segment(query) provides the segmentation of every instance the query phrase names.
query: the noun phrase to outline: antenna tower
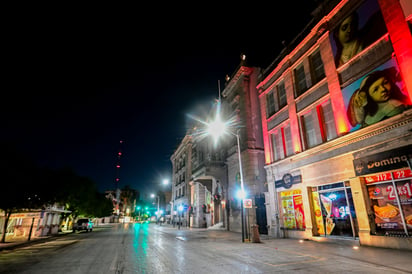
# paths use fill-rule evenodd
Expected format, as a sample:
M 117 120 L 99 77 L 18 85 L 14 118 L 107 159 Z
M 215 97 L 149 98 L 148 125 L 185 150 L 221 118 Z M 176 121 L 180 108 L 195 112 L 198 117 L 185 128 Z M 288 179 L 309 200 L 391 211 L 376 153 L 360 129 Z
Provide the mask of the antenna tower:
M 120 140 L 119 148 L 117 152 L 116 171 L 115 181 L 116 193 L 116 214 L 119 214 L 120 195 L 120 190 L 119 186 L 120 178 L 120 166 L 121 168 L 120 162 L 122 154 L 122 148 L 123 140 Z

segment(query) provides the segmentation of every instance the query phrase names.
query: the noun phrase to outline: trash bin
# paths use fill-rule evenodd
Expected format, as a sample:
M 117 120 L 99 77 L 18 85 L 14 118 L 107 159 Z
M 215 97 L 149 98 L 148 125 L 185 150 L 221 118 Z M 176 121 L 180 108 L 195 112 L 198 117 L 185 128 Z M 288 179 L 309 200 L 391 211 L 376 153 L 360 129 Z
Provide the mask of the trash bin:
M 255 243 L 261 243 L 260 238 L 258 227 L 260 227 L 256 224 L 255 224 L 251 226 L 252 230 L 252 242 Z

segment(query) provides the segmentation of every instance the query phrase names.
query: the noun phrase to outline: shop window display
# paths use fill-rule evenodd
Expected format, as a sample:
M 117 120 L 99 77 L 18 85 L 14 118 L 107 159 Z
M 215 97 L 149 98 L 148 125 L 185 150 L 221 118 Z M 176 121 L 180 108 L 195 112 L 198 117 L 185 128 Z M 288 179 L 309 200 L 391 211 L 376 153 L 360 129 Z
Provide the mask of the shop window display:
M 365 177 L 368 192 L 371 203 L 372 211 L 374 215 L 374 229 L 372 233 L 377 235 L 394 236 L 412 236 L 412 173 L 410 169 L 406 169 L 382 173 Z
M 343 183 L 342 183 L 316 187 L 312 188 L 313 209 L 313 214 L 314 214 L 319 236 L 334 236 L 353 237 L 357 237 L 357 224 L 355 211 L 353 205 L 352 196 L 350 187 L 345 187 Z M 329 186 L 336 186 L 333 188 L 327 187 Z
M 301 190 L 292 190 L 286 191 L 281 192 L 281 202 L 283 221 L 283 227 L 286 229 L 298 229 L 300 230 L 305 229 L 305 221 L 303 208 L 303 204 Z

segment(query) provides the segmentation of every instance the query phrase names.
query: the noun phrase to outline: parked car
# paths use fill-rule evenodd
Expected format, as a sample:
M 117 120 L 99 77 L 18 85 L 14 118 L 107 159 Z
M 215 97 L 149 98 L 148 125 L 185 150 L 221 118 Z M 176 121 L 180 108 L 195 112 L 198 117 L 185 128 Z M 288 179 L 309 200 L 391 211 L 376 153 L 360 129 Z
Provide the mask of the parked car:
M 82 218 L 80 220 L 79 218 L 75 224 L 74 222 L 73 228 L 73 232 L 84 230 L 86 230 L 86 232 L 92 231 L 93 229 L 93 225 L 94 225 L 90 218 Z

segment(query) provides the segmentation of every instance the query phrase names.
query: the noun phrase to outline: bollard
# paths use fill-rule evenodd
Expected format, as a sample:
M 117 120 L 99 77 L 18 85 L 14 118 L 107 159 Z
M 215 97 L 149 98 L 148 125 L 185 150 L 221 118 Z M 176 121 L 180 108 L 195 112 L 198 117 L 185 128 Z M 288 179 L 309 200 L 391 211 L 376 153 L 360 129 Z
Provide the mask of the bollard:
M 251 226 L 252 230 L 252 242 L 255 243 L 261 243 L 260 238 L 258 227 L 260 227 L 256 224 L 255 224 Z

